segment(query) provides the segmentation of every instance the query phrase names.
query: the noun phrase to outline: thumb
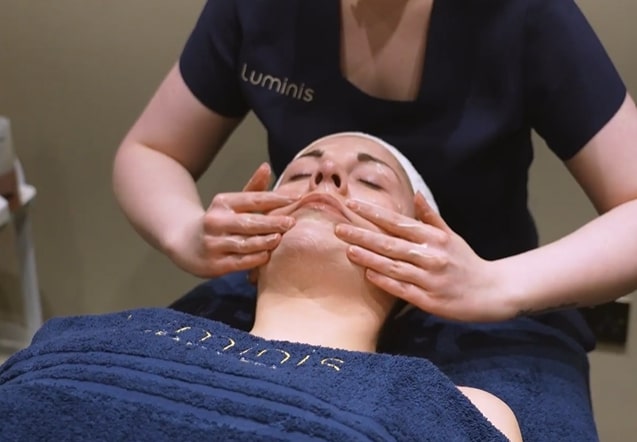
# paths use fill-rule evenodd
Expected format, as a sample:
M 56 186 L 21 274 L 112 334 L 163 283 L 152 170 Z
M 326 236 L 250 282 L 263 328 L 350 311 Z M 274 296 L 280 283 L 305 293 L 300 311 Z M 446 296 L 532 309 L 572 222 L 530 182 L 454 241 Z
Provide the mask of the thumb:
M 270 183 L 271 177 L 271 169 L 268 163 L 264 162 L 259 166 L 248 181 L 246 185 L 244 186 L 243 191 L 264 191 L 268 189 Z
M 450 231 L 450 229 L 442 218 L 431 206 L 420 192 L 418 191 L 414 197 L 414 202 L 416 218 L 423 222 L 423 223 L 431 225 L 445 231 Z

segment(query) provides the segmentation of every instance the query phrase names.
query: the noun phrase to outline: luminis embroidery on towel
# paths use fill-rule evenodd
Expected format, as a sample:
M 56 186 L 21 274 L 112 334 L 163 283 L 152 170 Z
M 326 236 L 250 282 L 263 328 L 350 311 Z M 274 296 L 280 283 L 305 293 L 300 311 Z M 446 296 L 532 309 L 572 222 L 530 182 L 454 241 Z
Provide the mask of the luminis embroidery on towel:
M 146 333 L 159 337 L 169 338 L 178 343 L 188 346 L 192 346 L 207 350 L 212 350 L 219 354 L 235 355 L 240 361 L 266 367 L 275 368 L 283 365 L 300 367 L 305 366 L 317 366 L 324 367 L 340 373 L 345 363 L 343 359 L 333 357 L 319 357 L 314 349 L 308 353 L 294 354 L 288 351 L 274 347 L 270 348 L 264 348 L 258 345 L 246 348 L 237 345 L 236 340 L 228 336 L 214 334 L 208 330 L 202 328 L 182 327 L 175 330 L 145 330 Z

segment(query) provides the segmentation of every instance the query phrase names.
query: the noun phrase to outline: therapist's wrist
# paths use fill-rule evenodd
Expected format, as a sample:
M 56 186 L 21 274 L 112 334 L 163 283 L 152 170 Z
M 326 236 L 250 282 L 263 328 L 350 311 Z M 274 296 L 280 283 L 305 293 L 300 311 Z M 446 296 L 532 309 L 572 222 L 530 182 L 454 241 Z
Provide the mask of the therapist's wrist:
M 181 213 L 178 218 L 172 219 L 161 228 L 161 234 L 158 236 L 159 250 L 173 260 L 181 255 L 188 250 L 194 251 L 199 242 L 203 239 L 203 219 L 206 212 L 202 211 L 188 214 Z
M 502 319 L 506 320 L 530 314 L 534 309 L 533 301 L 530 295 L 531 290 L 527 281 L 526 274 L 515 266 L 508 257 L 500 260 L 492 261 L 493 267 L 493 282 L 494 298 L 495 304 L 500 311 Z

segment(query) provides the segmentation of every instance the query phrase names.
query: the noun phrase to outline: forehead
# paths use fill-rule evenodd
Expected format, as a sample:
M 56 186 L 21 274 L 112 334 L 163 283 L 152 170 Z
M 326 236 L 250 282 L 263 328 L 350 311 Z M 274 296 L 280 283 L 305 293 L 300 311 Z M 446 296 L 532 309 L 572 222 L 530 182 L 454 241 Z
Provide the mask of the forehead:
M 341 159 L 345 161 L 352 158 L 356 158 L 360 153 L 365 153 L 388 164 L 399 174 L 404 174 L 402 167 L 393 154 L 373 140 L 355 136 L 348 135 L 330 137 L 317 141 L 306 148 L 301 152 L 306 153 L 315 150 L 320 150 L 329 154 L 330 158 L 337 161 Z

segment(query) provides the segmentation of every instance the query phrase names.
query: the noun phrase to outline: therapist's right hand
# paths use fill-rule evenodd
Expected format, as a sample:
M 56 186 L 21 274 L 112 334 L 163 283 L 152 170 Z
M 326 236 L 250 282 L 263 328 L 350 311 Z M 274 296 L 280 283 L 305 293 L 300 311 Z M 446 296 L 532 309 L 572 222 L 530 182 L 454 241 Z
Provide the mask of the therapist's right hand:
M 180 242 L 181 253 L 177 250 L 173 250 L 172 258 L 179 267 L 197 276 L 207 278 L 219 276 L 236 271 L 247 270 L 263 265 L 268 261 L 272 250 L 277 247 L 283 234 L 294 225 L 295 219 L 288 216 L 267 215 L 271 210 L 291 204 L 297 199 L 267 191 L 271 176 L 271 169 L 267 163 L 263 163 L 254 173 L 241 192 L 220 193 L 215 196 L 202 219 L 186 233 L 187 239 Z

